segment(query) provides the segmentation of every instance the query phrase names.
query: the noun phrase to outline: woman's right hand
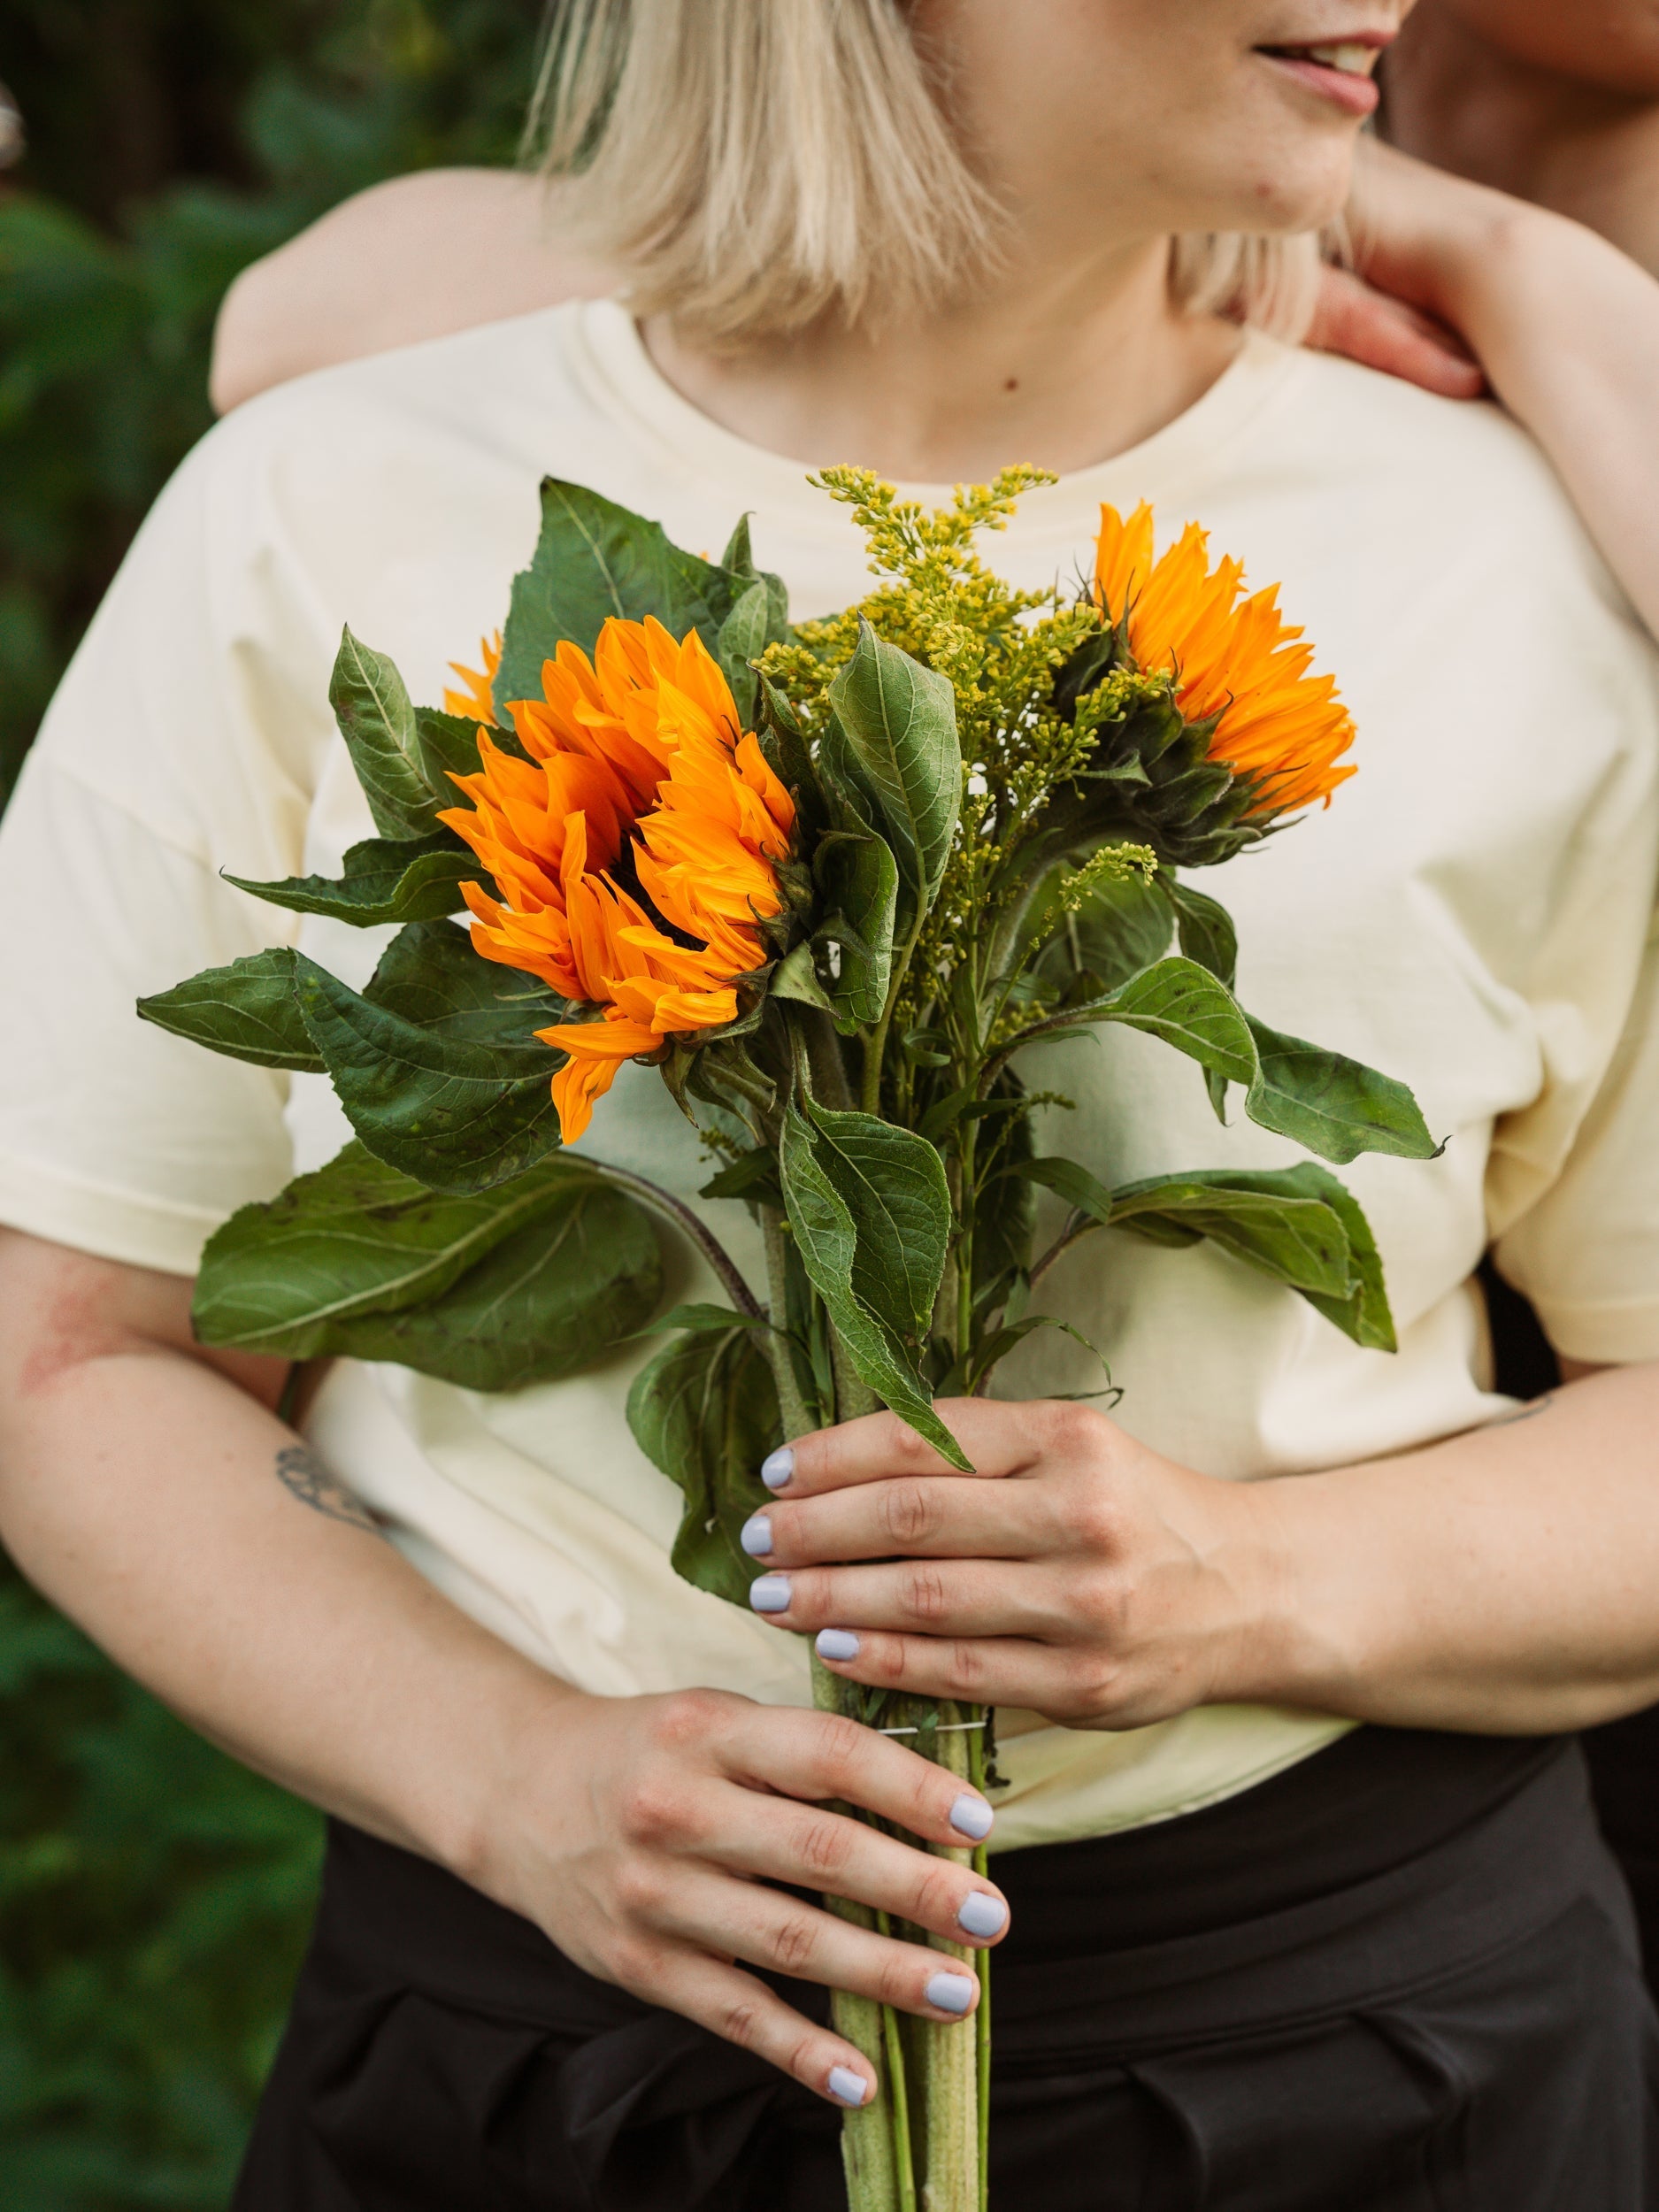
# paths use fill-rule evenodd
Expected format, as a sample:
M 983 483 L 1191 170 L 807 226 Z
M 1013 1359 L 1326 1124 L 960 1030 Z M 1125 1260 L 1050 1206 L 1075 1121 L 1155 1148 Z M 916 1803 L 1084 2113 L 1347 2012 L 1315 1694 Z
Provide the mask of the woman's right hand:
M 531 1763 L 516 1756 L 468 1879 L 534 1922 L 584 1970 L 757 2053 L 831 2102 L 867 2102 L 877 2087 L 868 2061 L 841 2036 L 807 2019 L 742 1966 L 759 1966 L 862 1995 L 938 2022 L 964 2019 L 979 2001 L 978 1980 L 962 1959 L 858 1926 L 774 1885 L 822 1891 L 917 1924 L 953 1945 L 983 1949 L 1007 1928 L 1007 1907 L 999 1892 L 965 1865 L 883 1834 L 838 1810 L 837 1801 L 874 1813 L 926 1841 L 963 1852 L 989 1832 L 992 1808 L 961 1779 L 891 1739 L 839 1717 L 706 1689 L 626 1699 L 589 1697 L 557 1686 Z

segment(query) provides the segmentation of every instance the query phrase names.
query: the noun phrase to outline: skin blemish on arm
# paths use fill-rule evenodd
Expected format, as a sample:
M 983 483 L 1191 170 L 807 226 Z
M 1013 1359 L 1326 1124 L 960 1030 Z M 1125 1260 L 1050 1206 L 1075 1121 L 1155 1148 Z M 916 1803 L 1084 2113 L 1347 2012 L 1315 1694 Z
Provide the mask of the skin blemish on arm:
M 328 1517 L 378 1535 L 381 1532 L 380 1524 L 358 1499 L 332 1475 L 305 1446 L 298 1445 L 281 1448 L 275 1455 L 274 1471 L 280 1481 L 299 1502 Z

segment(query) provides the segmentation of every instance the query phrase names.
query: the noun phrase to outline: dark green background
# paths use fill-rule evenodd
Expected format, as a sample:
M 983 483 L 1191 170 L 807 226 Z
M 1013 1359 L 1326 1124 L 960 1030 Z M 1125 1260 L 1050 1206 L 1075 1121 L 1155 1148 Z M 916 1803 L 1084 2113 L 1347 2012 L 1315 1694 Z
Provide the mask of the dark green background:
M 235 272 L 349 193 L 387 174 L 435 163 L 511 160 L 533 73 L 539 0 L 0 0 L 0 70 L 29 127 L 27 158 L 0 181 L 0 788 L 8 788 L 58 673 L 148 503 L 207 423 L 206 360 L 215 305 Z M 211 1751 L 117 1673 L 0 1563 L 0 2205 L 8 2212 L 104 2212 L 223 2206 L 303 1939 L 319 1860 L 318 1816 Z

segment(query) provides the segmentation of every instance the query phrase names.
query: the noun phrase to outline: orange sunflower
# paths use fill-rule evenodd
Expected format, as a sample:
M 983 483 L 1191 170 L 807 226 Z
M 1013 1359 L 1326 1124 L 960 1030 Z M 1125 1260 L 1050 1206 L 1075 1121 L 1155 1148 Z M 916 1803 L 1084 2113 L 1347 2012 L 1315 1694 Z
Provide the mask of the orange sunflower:
M 473 946 L 482 956 L 534 974 L 563 995 L 603 1010 L 602 1018 L 559 1025 L 535 1033 L 569 1056 L 551 1085 L 566 1143 L 579 1139 L 624 1059 L 660 1052 L 667 1038 L 730 1023 L 739 1013 L 737 984 L 768 958 L 759 924 L 783 910 L 775 864 L 787 856 L 795 817 L 792 800 L 741 721 L 726 680 L 695 631 L 680 642 L 650 618 L 606 621 L 591 657 L 567 641 L 542 665 L 543 698 L 511 703 L 512 724 L 528 760 L 504 753 L 480 726 L 479 773 L 452 778 L 472 804 L 439 817 L 468 843 L 493 877 L 498 896 L 466 883 Z M 453 709 L 484 722 L 490 678 L 457 668 L 467 687 Z
M 1315 650 L 1279 613 L 1277 585 L 1242 600 L 1243 565 L 1229 557 L 1210 568 L 1207 534 L 1194 523 L 1155 561 L 1153 510 L 1143 502 L 1125 522 L 1111 506 L 1102 506 L 1095 571 L 1095 599 L 1110 623 L 1125 625 L 1130 649 L 1141 669 L 1174 675 L 1179 708 L 1189 722 L 1220 715 L 1209 746 L 1210 757 L 1261 782 L 1251 814 L 1286 813 L 1329 796 L 1356 769 L 1340 760 L 1356 733 L 1332 677 L 1309 674 Z

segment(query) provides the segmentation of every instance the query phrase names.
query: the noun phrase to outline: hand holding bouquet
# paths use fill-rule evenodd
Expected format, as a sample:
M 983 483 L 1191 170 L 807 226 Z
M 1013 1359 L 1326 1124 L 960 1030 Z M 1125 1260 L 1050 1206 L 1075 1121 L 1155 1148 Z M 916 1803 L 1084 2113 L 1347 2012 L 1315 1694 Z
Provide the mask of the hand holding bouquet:
M 1156 560 L 1151 512 L 1103 513 L 1094 583 L 1075 596 L 1011 590 L 973 549 L 1041 472 L 1015 468 L 930 515 L 863 471 L 833 469 L 818 480 L 865 531 L 879 588 L 841 616 L 791 626 L 782 585 L 755 568 L 742 523 L 718 565 L 674 548 L 657 526 L 571 483 L 543 486 L 543 535 L 487 666 L 438 711 L 413 707 L 392 664 L 346 634 L 332 698 L 380 834 L 348 852 L 342 876 L 243 887 L 288 909 L 402 927 L 361 994 L 286 947 L 196 978 L 142 1005 L 146 1018 L 224 1052 L 330 1076 L 356 1136 L 334 1163 L 226 1224 L 204 1256 L 196 1315 L 205 1340 L 289 1356 L 388 1358 L 473 1388 L 501 1390 L 572 1373 L 654 1323 L 670 1340 L 636 1378 L 627 1409 L 635 1438 L 686 1498 L 673 1565 L 733 1604 L 766 1603 L 744 1535 L 768 1497 L 760 1468 L 789 1439 L 887 1406 L 949 1467 L 969 1465 L 934 1402 L 983 1394 L 1002 1360 L 1037 1329 L 1070 1329 L 1040 1298 L 1056 1259 L 1105 1227 L 1175 1247 L 1206 1240 L 1308 1302 L 1363 1347 L 1393 1348 L 1393 1329 L 1374 1240 L 1353 1196 L 1314 1160 L 1276 1171 L 1196 1170 L 1109 1189 L 1075 1161 L 1037 1147 L 1068 1102 L 1037 1087 L 1036 1046 L 1116 1022 L 1159 1038 L 1195 1062 L 1219 1116 L 1235 1084 L 1250 1118 L 1338 1164 L 1369 1148 L 1422 1159 L 1435 1149 L 1409 1092 L 1375 1071 L 1257 1022 L 1234 999 L 1233 925 L 1180 872 L 1227 860 L 1337 787 L 1353 726 L 1269 590 L 1241 601 L 1241 572 L 1192 529 Z M 989 2005 L 970 2030 L 915 2020 L 852 1996 L 836 1999 L 836 2024 L 868 2059 L 879 2093 L 848 2116 L 845 2143 L 852 2207 L 970 2212 L 983 2202 Z M 654 1064 L 712 1157 L 703 1196 L 747 1205 L 761 1224 L 767 1279 L 751 1285 L 696 1210 L 603 1158 L 604 1096 L 625 1059 Z M 865 1686 L 814 1665 L 818 1702 L 904 1739 L 977 1786 L 990 1782 L 987 1713 Z M 662 1277 L 653 1216 L 693 1240 L 726 1296 L 656 1317 Z M 1036 1248 L 1038 1191 L 1064 1209 L 1056 1232 Z

